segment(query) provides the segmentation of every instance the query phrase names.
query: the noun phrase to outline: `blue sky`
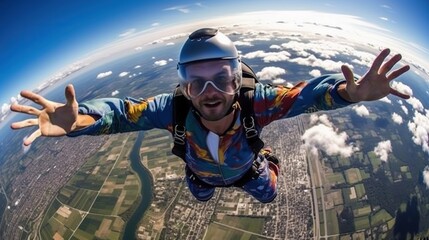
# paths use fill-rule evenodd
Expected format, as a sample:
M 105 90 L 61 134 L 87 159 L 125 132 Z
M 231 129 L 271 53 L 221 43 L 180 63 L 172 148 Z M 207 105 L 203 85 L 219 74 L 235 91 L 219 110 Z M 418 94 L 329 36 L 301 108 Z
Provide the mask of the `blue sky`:
M 208 1 L 181 1 L 163 0 L 151 1 L 133 0 L 121 1 L 107 0 L 99 1 L 93 0 L 89 1 L 49 0 L 36 1 L 18 0 L 5 0 L 0 3 L 0 107 L 9 104 L 10 98 L 16 96 L 21 89 L 34 89 L 65 66 L 77 61 L 90 52 L 118 39 L 121 34 L 133 29 L 140 31 L 156 26 L 157 28 L 207 18 L 225 15 L 229 15 L 239 12 L 267 10 L 310 10 L 353 15 L 392 31 L 394 35 L 407 41 L 415 43 L 429 49 L 428 31 L 425 25 L 429 19 L 425 16 L 429 8 L 429 1 L 402 1 L 398 0 L 390 1 L 369 0 L 355 1 L 330 0 L 326 1 L 315 0 L 307 1 L 250 1 L 232 1 L 228 0 Z

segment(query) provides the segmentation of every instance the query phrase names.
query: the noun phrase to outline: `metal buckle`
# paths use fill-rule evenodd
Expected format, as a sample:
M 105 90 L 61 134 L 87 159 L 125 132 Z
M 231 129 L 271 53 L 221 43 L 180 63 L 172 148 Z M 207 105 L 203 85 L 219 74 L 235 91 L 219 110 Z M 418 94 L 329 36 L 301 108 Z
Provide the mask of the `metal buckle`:
M 244 117 L 243 120 L 243 126 L 245 130 L 246 138 L 252 138 L 258 135 L 258 131 L 256 130 L 255 125 L 254 119 L 251 115 L 251 117 Z M 247 118 L 251 119 L 249 120 L 251 121 L 247 121 Z
M 184 126 L 176 125 L 175 124 L 174 133 L 174 142 L 177 144 L 181 145 L 185 145 L 186 129 Z

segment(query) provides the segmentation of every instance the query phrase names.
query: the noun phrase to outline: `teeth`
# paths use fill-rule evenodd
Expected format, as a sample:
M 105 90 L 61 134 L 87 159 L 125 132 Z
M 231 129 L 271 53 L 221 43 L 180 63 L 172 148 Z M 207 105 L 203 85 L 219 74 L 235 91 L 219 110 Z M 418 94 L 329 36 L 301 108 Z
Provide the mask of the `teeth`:
M 214 106 L 220 103 L 218 102 L 209 102 L 205 103 L 205 105 L 210 106 Z

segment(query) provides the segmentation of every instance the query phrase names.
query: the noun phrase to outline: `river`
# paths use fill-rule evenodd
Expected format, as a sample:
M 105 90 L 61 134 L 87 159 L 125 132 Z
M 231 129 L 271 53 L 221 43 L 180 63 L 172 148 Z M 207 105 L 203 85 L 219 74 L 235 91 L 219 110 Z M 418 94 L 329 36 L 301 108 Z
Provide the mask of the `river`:
M 153 188 L 153 182 L 152 177 L 150 171 L 141 164 L 140 153 L 140 147 L 144 138 L 144 132 L 140 132 L 131 151 L 130 156 L 131 167 L 137 174 L 140 179 L 141 185 L 140 191 L 142 196 L 141 201 L 139 205 L 129 220 L 126 224 L 123 237 L 124 240 L 128 240 L 135 239 L 138 226 L 139 222 L 142 218 L 145 212 L 149 207 L 152 200 Z

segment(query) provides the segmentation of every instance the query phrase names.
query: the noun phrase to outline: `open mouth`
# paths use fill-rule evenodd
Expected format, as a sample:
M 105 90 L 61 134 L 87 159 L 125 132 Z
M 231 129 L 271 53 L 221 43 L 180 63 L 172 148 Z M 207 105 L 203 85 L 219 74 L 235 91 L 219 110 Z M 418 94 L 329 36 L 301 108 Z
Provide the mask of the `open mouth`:
M 204 103 L 204 106 L 208 108 L 213 108 L 217 107 L 221 105 L 221 101 L 216 101 L 214 102 L 208 102 Z

